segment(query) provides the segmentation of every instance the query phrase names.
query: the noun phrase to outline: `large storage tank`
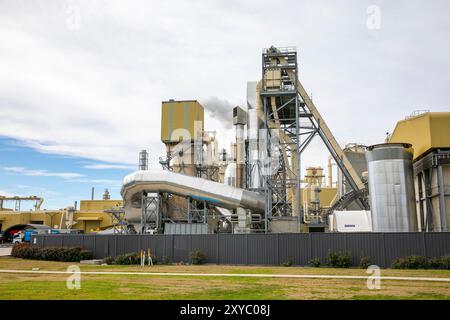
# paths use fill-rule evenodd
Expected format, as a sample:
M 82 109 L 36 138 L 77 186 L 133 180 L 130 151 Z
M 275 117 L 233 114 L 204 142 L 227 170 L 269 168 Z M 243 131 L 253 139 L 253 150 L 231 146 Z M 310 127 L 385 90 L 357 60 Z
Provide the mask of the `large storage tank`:
M 348 143 L 342 151 L 360 178 L 362 179 L 363 173 L 367 171 L 367 163 L 365 155 L 365 146 L 361 144 L 355 143 Z M 349 184 L 344 177 L 342 172 L 339 168 L 337 171 L 337 176 L 338 184 L 337 182 L 338 189 L 338 193 L 339 197 L 343 197 L 347 193 L 351 191 L 352 189 Z M 354 201 L 346 206 L 346 210 L 361 210 L 360 205 Z
M 184 141 L 190 141 L 199 138 L 199 134 L 203 133 L 204 125 L 204 110 L 202 105 L 196 100 L 170 100 L 162 102 L 161 134 L 161 141 L 164 143 L 176 143 L 180 142 L 180 137 L 182 137 Z
M 417 221 L 415 203 L 413 171 L 412 167 L 413 151 L 410 144 L 398 143 L 386 143 L 368 147 L 366 154 L 369 176 L 369 187 L 371 206 L 372 228 L 374 232 L 406 232 L 417 231 Z

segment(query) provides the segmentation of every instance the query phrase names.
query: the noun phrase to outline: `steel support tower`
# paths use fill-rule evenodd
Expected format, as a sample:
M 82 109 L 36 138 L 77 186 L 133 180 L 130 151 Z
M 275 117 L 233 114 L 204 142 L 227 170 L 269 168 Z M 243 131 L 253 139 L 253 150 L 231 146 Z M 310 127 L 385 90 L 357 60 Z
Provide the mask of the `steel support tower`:
M 316 135 L 320 136 L 351 188 L 351 192 L 345 195 L 340 201 L 355 199 L 362 209 L 369 209 L 369 205 L 366 199 L 367 193 L 366 187 L 348 160 L 309 96 L 298 79 L 297 51 L 295 47 L 278 48 L 272 47 L 263 50 L 262 57 L 262 79 L 260 83 L 260 97 L 262 101 L 264 117 L 265 141 L 266 146 L 263 169 L 264 179 L 264 188 L 266 196 L 266 208 L 265 215 L 267 232 L 267 222 L 278 217 L 298 217 L 302 216 L 301 207 L 301 170 L 300 159 L 301 155 Z
M 262 58 L 262 78 L 260 95 L 262 100 L 264 115 L 265 140 L 267 156 L 263 166 L 264 182 L 266 197 L 266 220 L 270 220 L 276 217 L 286 217 L 299 216 L 301 207 L 300 192 L 300 163 L 298 155 L 300 140 L 300 102 L 296 91 L 298 67 L 297 62 L 297 53 L 295 48 L 276 48 L 272 47 L 263 51 Z M 288 75 L 295 74 L 294 78 Z

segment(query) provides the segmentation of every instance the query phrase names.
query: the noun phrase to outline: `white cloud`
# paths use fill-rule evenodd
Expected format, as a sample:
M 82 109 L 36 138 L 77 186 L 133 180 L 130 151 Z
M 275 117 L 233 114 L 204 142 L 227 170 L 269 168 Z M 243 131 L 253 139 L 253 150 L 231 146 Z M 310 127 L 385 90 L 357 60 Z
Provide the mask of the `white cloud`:
M 83 167 L 87 169 L 101 170 L 108 169 L 117 169 L 132 170 L 137 168 L 134 166 L 125 165 L 113 164 L 108 164 L 100 163 L 98 164 L 92 164 L 84 165 Z
M 108 186 L 116 187 L 121 187 L 122 185 L 122 181 L 113 179 L 90 179 L 85 178 L 81 179 L 74 179 L 69 181 L 72 182 L 80 183 L 93 184 L 100 184 Z
M 2 190 L 0 190 L 0 196 L 10 197 L 15 196 L 17 196 L 17 194 L 14 194 L 8 191 Z
M 380 2 L 381 16 L 381 30 L 366 29 L 367 8 L 372 2 L 336 3 L 325 1 L 283 1 L 276 6 L 258 1 L 200 1 L 196 2 L 178 1 L 153 2 L 149 1 L 18 1 L 0 1 L 0 84 L 0 135 L 16 139 L 25 145 L 43 152 L 62 154 L 127 165 L 136 165 L 139 151 L 144 148 L 150 151 L 150 167 L 159 167 L 158 157 L 164 155 L 164 148 L 160 140 L 160 102 L 169 99 L 206 99 L 214 96 L 236 105 L 245 101 L 246 81 L 261 78 L 261 48 L 273 45 L 296 45 L 299 51 L 300 77 L 307 91 L 313 93 L 315 102 L 340 144 L 356 141 L 370 144 L 382 141 L 385 132 L 391 130 L 397 121 L 419 106 L 436 111 L 448 111 L 450 79 L 450 46 L 448 40 L 450 2 L 434 1 L 432 6 L 418 1 Z M 209 118 L 205 124 L 207 128 L 220 131 L 221 147 L 227 147 L 232 137 L 224 122 Z M 68 5 L 78 6 L 80 14 L 80 29 L 67 28 L 69 16 Z M 306 155 L 304 160 L 325 163 L 327 154 L 320 159 Z
M 48 170 L 36 169 L 29 169 L 21 167 L 3 167 L 2 169 L 6 172 L 12 174 L 18 174 L 26 176 L 43 177 L 55 177 L 64 179 L 70 182 L 80 183 L 97 184 L 110 185 L 116 187 L 121 186 L 122 181 L 114 179 L 105 179 L 87 178 L 84 174 L 69 172 L 49 172 Z M 20 185 L 16 187 L 23 189 L 30 188 L 32 186 Z
M 28 169 L 21 167 L 3 167 L 3 170 L 10 173 L 19 174 L 27 176 L 44 177 L 56 177 L 66 179 L 71 179 L 80 178 L 84 176 L 83 174 L 68 172 L 50 172 L 46 170 L 42 170 Z

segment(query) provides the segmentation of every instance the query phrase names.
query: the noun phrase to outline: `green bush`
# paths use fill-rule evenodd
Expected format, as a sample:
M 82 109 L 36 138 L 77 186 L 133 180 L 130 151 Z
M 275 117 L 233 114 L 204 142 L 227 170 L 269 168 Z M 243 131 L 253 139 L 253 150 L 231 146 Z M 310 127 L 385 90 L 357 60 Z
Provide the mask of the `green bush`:
M 440 258 L 435 257 L 433 258 L 428 259 L 428 268 L 431 269 L 445 269 L 444 264 L 444 257 Z
M 372 263 L 371 258 L 366 256 L 362 256 L 360 259 L 359 266 L 361 267 L 359 268 L 366 269 L 371 265 L 372 265 Z
M 331 252 L 331 250 L 328 254 L 327 259 L 327 266 L 337 268 L 349 268 L 351 264 L 351 256 L 349 253 L 343 252 Z
M 165 256 L 163 256 L 160 262 L 160 264 L 164 265 L 168 265 L 171 264 L 171 261 L 169 257 Z
M 443 269 L 450 270 L 450 254 L 448 254 L 440 259 L 443 259 L 441 260 L 442 266 Z
M 205 254 L 198 250 L 195 250 L 190 253 L 190 259 L 192 264 L 195 265 L 200 265 L 206 263 L 207 256 Z
M 313 258 L 315 259 L 311 259 L 308 263 L 308 265 L 312 267 L 316 267 L 316 268 L 321 266 L 321 263 L 319 259 L 317 258 Z
M 393 261 L 391 267 L 394 269 L 428 269 L 430 265 L 428 260 L 426 257 L 415 255 L 405 257 L 401 258 L 397 258 L 397 259 Z
M 391 264 L 391 268 L 398 269 L 441 269 L 450 270 L 450 254 L 442 257 L 427 258 L 422 256 L 414 255 L 409 256 L 395 259 Z
M 128 254 L 123 254 L 115 257 L 112 264 L 117 265 L 139 265 L 141 262 L 141 258 L 139 253 L 126 253 Z
M 93 258 L 92 252 L 78 247 L 67 248 L 61 247 L 55 247 L 41 248 L 32 246 L 29 244 L 22 243 L 14 245 L 11 254 L 14 257 L 26 259 L 39 260 L 55 261 L 68 262 L 78 262 L 82 260 L 88 260 Z
M 140 265 L 141 263 L 141 258 L 140 253 L 129 253 L 125 254 L 119 255 L 115 257 L 108 257 L 104 259 L 103 258 L 103 263 L 105 263 L 109 265 Z M 156 256 L 151 255 L 153 256 L 152 257 L 153 264 L 157 264 L 158 262 Z M 145 261 L 146 266 L 148 263 L 148 257 L 146 254 Z
M 293 265 L 294 263 L 294 262 L 292 258 L 288 258 L 288 260 L 280 264 L 283 266 L 288 267 L 289 267 Z
M 107 257 L 103 259 L 102 263 L 109 265 L 113 265 L 114 264 L 115 258 L 113 257 Z

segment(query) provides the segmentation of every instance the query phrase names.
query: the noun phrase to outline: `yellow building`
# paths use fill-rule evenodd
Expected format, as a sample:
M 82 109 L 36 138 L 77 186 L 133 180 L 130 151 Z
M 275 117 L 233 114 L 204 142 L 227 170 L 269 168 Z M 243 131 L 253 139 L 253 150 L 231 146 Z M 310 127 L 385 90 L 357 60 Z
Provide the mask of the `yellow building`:
M 185 141 L 190 141 L 202 137 L 204 126 L 204 109 L 198 101 L 194 100 L 170 100 L 162 102 L 161 136 L 161 141 L 166 144 L 171 143 L 176 143 L 180 142 L 180 137 Z
M 306 174 L 304 180 L 303 178 L 302 183 L 306 183 L 306 186 L 302 190 L 302 199 L 304 206 L 305 211 L 309 211 L 311 209 L 315 206 L 315 211 L 320 211 L 320 209 L 325 209 L 330 207 L 333 203 L 337 195 L 337 188 L 332 186 L 331 184 L 326 186 L 324 184 L 324 180 L 325 176 L 321 167 L 308 167 L 306 170 Z
M 389 142 L 411 143 L 414 150 L 414 162 L 413 164 L 415 184 L 416 209 L 419 228 L 419 231 L 450 231 L 450 112 L 428 112 L 410 117 L 398 122 L 390 138 Z
M 14 211 L 10 209 L 6 209 L 0 210 L 0 231 L 7 233 L 14 230 L 22 230 L 28 225 L 32 224 L 39 225 L 45 225 L 55 229 L 65 229 L 69 226 L 72 229 L 76 229 L 85 233 L 89 233 L 110 228 L 113 226 L 114 222 L 110 214 L 104 212 L 104 210 L 122 207 L 122 200 L 80 200 L 80 209 L 74 211 L 69 209 L 53 210 L 19 211 Z
M 442 148 L 446 148 L 450 147 L 450 112 L 427 112 L 407 118 L 398 122 L 390 138 L 389 142 L 394 143 L 411 143 L 414 150 L 414 161 L 432 149 Z

